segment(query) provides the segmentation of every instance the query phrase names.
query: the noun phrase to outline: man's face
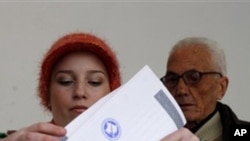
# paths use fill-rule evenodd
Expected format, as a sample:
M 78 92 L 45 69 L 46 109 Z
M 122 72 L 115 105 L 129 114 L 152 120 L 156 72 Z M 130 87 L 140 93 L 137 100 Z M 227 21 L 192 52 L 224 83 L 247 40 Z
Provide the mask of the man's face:
M 210 74 L 202 75 L 201 79 L 196 83 L 193 84 L 185 83 L 183 77 L 179 79 L 179 80 L 175 86 L 166 86 L 170 92 L 174 97 L 180 106 L 183 111 L 188 123 L 198 123 L 205 118 L 215 110 L 217 100 L 222 98 L 224 92 L 222 87 L 222 81 L 223 77 L 220 77 L 220 75 L 215 73 Z M 213 66 L 211 62 L 211 57 L 209 53 L 203 48 L 199 48 L 198 46 L 194 46 L 190 48 L 180 48 L 175 51 L 169 58 L 167 66 L 167 71 L 179 75 L 181 75 L 186 72 L 192 70 L 196 70 L 200 72 L 219 72 Z

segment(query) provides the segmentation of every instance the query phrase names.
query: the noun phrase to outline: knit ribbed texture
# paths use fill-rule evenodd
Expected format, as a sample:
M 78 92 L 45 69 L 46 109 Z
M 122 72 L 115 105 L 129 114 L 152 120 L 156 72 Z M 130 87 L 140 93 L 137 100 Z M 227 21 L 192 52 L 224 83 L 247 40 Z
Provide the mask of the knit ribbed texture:
M 195 134 L 200 138 L 206 141 L 222 141 L 222 127 L 220 115 L 218 111 L 217 111 L 214 116 L 201 127 Z

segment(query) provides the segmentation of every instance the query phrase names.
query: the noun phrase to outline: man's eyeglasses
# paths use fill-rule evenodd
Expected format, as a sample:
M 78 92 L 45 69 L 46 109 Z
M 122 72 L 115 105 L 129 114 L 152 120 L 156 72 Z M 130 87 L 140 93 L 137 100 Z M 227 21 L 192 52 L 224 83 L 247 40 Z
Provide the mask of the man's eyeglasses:
M 165 86 L 170 87 L 175 87 L 178 83 L 181 78 L 183 78 L 184 83 L 187 85 L 194 85 L 199 83 L 202 78 L 203 75 L 216 74 L 220 76 L 221 78 L 222 76 L 222 74 L 218 72 L 200 72 L 196 70 L 192 69 L 194 70 L 189 70 L 180 75 L 170 71 L 167 72 L 165 76 L 164 76 L 159 79 L 164 83 Z

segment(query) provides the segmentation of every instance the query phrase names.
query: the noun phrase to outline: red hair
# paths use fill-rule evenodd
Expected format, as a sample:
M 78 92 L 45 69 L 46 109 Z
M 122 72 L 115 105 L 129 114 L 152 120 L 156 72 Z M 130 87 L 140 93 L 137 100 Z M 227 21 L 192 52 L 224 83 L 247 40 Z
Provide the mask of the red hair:
M 45 55 L 43 60 L 41 64 L 40 71 L 38 89 L 38 96 L 40 97 L 41 103 L 46 109 L 49 109 L 49 87 L 50 83 L 51 75 L 53 68 L 60 59 L 62 57 L 72 52 L 80 52 L 78 51 L 86 52 L 90 52 L 94 54 L 100 58 L 104 64 L 108 73 L 110 87 L 112 91 L 121 85 L 121 80 L 119 68 L 119 64 L 115 54 L 109 46 L 101 39 L 94 35 L 87 33 L 72 33 L 64 36 L 58 39 L 51 47 Z

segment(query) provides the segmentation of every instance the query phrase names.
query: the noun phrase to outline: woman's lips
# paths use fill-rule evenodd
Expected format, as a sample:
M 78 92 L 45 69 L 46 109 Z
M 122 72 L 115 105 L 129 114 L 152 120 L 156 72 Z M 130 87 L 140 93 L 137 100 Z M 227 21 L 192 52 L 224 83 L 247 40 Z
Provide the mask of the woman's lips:
M 76 112 L 77 113 L 81 113 L 88 109 L 88 107 L 84 106 L 75 106 L 71 108 L 70 107 L 70 111 Z

